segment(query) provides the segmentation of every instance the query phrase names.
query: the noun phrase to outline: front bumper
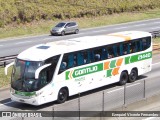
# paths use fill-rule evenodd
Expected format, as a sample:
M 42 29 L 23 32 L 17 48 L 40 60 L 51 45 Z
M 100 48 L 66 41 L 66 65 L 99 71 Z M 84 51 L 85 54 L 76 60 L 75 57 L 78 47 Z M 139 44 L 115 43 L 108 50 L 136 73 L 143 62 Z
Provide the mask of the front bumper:
M 15 94 L 11 94 L 11 100 L 22 103 L 24 103 L 37 106 L 43 104 L 39 102 L 38 101 L 38 97 L 32 97 L 28 98 L 30 97 L 27 98 L 23 96 L 20 96 Z

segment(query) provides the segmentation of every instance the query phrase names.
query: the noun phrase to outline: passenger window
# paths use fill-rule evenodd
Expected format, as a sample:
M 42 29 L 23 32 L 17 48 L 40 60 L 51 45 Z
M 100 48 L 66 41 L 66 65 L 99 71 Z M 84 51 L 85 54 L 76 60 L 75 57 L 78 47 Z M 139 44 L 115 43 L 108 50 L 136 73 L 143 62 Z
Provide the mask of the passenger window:
M 108 50 L 108 58 L 113 58 L 114 56 L 113 48 L 111 47 L 109 47 Z
M 95 62 L 100 61 L 101 60 L 102 50 L 103 49 L 95 49 L 94 52 L 94 58 Z
M 65 54 L 63 57 L 60 67 L 59 73 L 63 72 L 65 70 L 73 67 L 77 65 L 77 57 L 75 53 L 68 53 L 70 54 Z
M 129 54 L 130 52 L 130 46 L 128 42 L 127 42 L 123 44 L 123 55 Z
M 147 38 L 143 38 L 142 41 L 142 49 L 145 50 L 150 47 L 151 42 L 149 37 Z
M 84 53 L 80 51 L 81 52 L 77 52 L 77 66 L 83 65 L 84 63 Z
M 102 48 L 102 55 L 101 59 L 103 60 L 108 59 L 108 50 L 106 48 Z

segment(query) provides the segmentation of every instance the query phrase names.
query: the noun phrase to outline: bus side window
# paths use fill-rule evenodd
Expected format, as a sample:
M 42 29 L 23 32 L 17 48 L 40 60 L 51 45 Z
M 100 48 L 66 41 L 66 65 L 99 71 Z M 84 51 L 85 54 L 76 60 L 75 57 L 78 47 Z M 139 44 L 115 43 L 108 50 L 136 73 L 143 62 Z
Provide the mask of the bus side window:
M 131 41 L 130 44 L 130 53 L 134 53 L 138 51 L 137 50 L 136 43 L 133 41 Z
M 94 56 L 95 62 L 100 61 L 101 60 L 102 50 L 103 49 L 95 49 L 94 52 Z
M 108 58 L 113 58 L 114 56 L 113 48 L 112 47 L 108 47 Z
M 101 59 L 103 60 L 108 59 L 108 52 L 106 48 L 102 48 L 102 55 Z
M 83 51 L 84 64 L 88 64 L 89 62 L 89 54 L 87 50 L 85 51 Z
M 115 45 L 113 45 L 113 49 L 114 57 L 117 57 L 117 46 Z
M 121 51 L 121 49 L 120 45 L 122 45 L 118 43 L 116 46 L 117 46 L 117 48 L 116 52 L 117 56 L 121 56 L 122 55 L 120 49 Z
M 81 51 L 77 53 L 77 66 L 83 65 L 84 63 L 84 55 Z
M 149 48 L 151 43 L 151 39 L 150 41 L 151 38 L 147 37 L 148 38 L 143 38 L 142 41 L 142 46 L 143 50 L 145 50 Z
M 93 50 L 88 50 L 88 59 L 87 63 L 91 63 L 95 61 L 94 58 L 94 54 Z
M 143 49 L 142 38 L 139 42 L 140 46 L 140 51 L 144 50 Z
M 127 42 L 123 44 L 123 55 L 130 54 L 130 46 L 128 42 Z
M 68 56 L 68 61 L 67 65 L 68 63 L 67 68 L 72 68 L 73 67 L 75 63 L 74 62 L 76 58 L 75 58 L 73 53 L 70 53 Z
M 135 41 L 137 49 L 137 53 L 138 52 L 142 50 L 142 46 L 141 45 L 143 44 L 140 43 L 140 39 Z
M 122 42 L 119 46 L 120 52 L 120 56 L 124 55 L 123 54 L 123 45 Z

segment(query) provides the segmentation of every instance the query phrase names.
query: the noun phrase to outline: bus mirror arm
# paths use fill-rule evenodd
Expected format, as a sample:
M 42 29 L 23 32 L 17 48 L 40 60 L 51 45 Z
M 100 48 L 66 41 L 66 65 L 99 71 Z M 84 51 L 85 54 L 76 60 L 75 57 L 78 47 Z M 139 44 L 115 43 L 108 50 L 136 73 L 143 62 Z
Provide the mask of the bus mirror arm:
M 6 64 L 5 71 L 5 75 L 7 75 L 8 68 L 14 64 L 14 62 L 11 63 L 7 65 Z
M 35 79 L 38 79 L 39 77 L 39 73 L 45 68 L 51 65 L 51 63 L 49 64 L 47 64 L 40 67 L 35 71 Z

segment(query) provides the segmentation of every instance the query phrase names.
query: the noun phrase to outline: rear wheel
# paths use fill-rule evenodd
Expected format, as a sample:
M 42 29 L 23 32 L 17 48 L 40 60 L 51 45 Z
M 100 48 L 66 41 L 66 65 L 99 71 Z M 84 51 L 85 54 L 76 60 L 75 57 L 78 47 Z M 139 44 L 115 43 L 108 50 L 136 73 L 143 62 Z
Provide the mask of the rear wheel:
M 137 70 L 136 69 L 132 69 L 130 74 L 129 77 L 129 82 L 133 82 L 137 79 L 138 75 Z
M 66 88 L 61 88 L 58 94 L 58 97 L 57 102 L 59 103 L 63 103 L 67 100 L 68 96 L 68 92 Z
M 62 31 L 61 34 L 63 37 L 65 35 L 65 31 Z
M 122 72 L 120 76 L 120 79 L 119 84 L 121 85 L 125 85 L 126 84 L 128 80 L 128 76 L 127 72 Z
M 79 30 L 77 28 L 75 31 L 75 34 L 78 34 L 79 32 Z

